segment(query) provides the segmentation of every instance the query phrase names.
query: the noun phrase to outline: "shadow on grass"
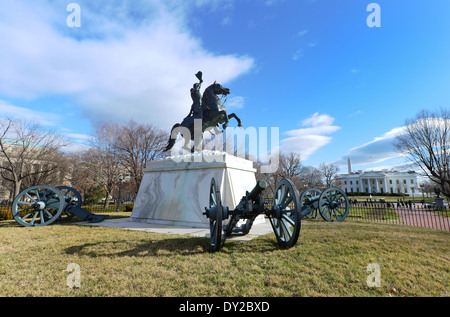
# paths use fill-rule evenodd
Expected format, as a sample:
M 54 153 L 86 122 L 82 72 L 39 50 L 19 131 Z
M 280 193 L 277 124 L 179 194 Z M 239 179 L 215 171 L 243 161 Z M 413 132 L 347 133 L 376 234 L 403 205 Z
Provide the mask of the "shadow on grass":
M 98 257 L 142 257 L 155 256 L 159 257 L 163 256 L 170 257 L 180 255 L 186 256 L 200 254 L 211 254 L 210 242 L 209 238 L 193 237 L 188 238 L 172 238 L 161 240 L 143 240 L 131 242 L 126 240 L 116 241 L 105 241 L 74 246 L 69 247 L 64 250 L 65 253 L 70 255 L 87 256 L 95 258 Z M 227 241 L 218 253 L 224 254 L 257 252 L 258 253 L 273 252 L 280 249 L 274 239 L 255 239 L 251 242 L 245 242 Z
M 161 240 L 141 240 L 137 242 L 132 242 L 124 240 L 120 241 L 106 241 L 94 243 L 87 243 L 82 245 L 69 247 L 65 249 L 65 253 L 71 255 L 76 254 L 81 256 L 100 257 L 130 257 L 165 256 L 188 255 L 193 255 L 208 252 L 209 250 L 209 241 L 204 238 L 199 238 L 194 237 L 190 238 L 177 238 Z

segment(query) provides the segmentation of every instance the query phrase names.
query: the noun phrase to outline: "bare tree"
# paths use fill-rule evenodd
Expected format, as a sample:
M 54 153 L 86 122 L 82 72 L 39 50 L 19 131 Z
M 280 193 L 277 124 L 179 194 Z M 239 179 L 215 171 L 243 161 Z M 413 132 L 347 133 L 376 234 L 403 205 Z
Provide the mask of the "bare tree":
M 262 179 L 266 181 L 271 192 L 273 193 L 279 181 L 285 178 L 289 179 L 293 181 L 295 186 L 299 187 L 301 183 L 299 176 L 301 173 L 302 167 L 302 163 L 300 155 L 295 153 L 290 153 L 286 154 L 280 153 L 279 156 L 279 165 L 277 171 L 273 173 L 269 174 L 259 173 L 259 168 L 257 168 L 258 171 L 256 176 L 260 179 Z M 257 162 L 256 166 L 258 167 L 262 164 L 258 163 Z
M 73 168 L 70 183 L 71 181 L 71 187 L 75 188 L 80 194 L 82 198 L 82 201 L 85 201 L 86 195 L 99 185 L 98 179 L 95 168 L 92 168 L 94 162 L 90 162 L 90 157 L 87 151 L 79 153 L 72 153 L 70 159 L 72 162 Z
M 434 113 L 427 110 L 422 111 L 413 119 L 406 120 L 402 133 L 396 137 L 394 144 L 397 150 L 404 154 L 414 164 L 419 167 L 428 178 L 440 186 L 441 192 L 446 196 L 450 198 L 450 110 L 443 109 Z
M 436 185 L 430 182 L 426 182 L 423 187 L 422 190 L 424 194 L 425 194 L 429 197 L 431 197 L 432 194 L 434 194 Z
M 323 187 L 322 179 L 322 175 L 320 171 L 314 167 L 310 166 L 307 166 L 303 167 L 300 174 L 303 184 L 304 187 L 313 188 L 317 188 L 319 189 Z
M 122 166 L 126 169 L 128 175 L 131 176 L 131 182 L 132 190 L 136 195 L 137 193 L 144 174 L 143 170 L 149 161 L 155 160 L 156 158 L 161 157 L 166 141 L 166 134 L 161 130 L 150 125 L 141 124 L 131 121 L 127 124 L 119 127 L 119 132 L 116 139 L 115 146 L 121 157 Z
M 109 205 L 109 198 L 120 180 L 120 176 L 123 175 L 122 161 L 122 157 L 116 146 L 117 142 L 117 137 L 120 131 L 119 125 L 111 122 L 102 122 L 97 125 L 91 143 L 91 148 L 86 151 L 82 156 L 84 165 L 88 167 L 92 173 L 94 173 L 99 184 L 103 186 L 106 195 L 104 204 L 105 210 Z
M 326 187 L 330 187 L 334 186 L 335 181 L 338 174 L 339 169 L 340 168 L 332 163 L 329 164 L 323 163 L 319 165 L 318 169 L 324 178 Z
M 281 177 L 290 179 L 296 177 L 300 175 L 302 167 L 302 163 L 301 158 L 299 154 L 293 153 L 292 152 L 287 154 L 282 154 L 280 158 L 281 158 L 279 162 L 280 166 L 279 172 L 280 176 Z
M 0 152 L 3 157 L 0 163 L 0 175 L 7 181 L 13 183 L 13 198 L 20 193 L 22 182 L 26 179 L 38 181 L 39 177 L 48 176 L 58 170 L 62 155 L 61 149 L 69 144 L 68 140 L 53 131 L 46 131 L 37 123 L 30 121 L 18 120 L 11 118 L 7 118 L 4 120 L 0 121 Z

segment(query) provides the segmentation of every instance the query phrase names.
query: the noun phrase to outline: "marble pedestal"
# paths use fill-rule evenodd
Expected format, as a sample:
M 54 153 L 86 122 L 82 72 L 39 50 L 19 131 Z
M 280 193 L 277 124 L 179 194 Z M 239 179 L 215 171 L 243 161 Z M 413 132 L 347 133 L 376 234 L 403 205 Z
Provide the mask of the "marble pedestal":
M 144 171 L 144 176 L 134 206 L 130 221 L 171 225 L 177 225 L 201 228 L 209 228 L 209 220 L 202 214 L 209 203 L 210 184 L 213 177 L 220 188 L 223 205 L 233 209 L 237 206 L 243 196 L 256 185 L 255 170 L 251 161 L 233 156 L 222 152 L 205 151 L 187 155 L 171 157 L 149 163 Z M 264 222 L 264 216 L 260 215 L 253 224 Z

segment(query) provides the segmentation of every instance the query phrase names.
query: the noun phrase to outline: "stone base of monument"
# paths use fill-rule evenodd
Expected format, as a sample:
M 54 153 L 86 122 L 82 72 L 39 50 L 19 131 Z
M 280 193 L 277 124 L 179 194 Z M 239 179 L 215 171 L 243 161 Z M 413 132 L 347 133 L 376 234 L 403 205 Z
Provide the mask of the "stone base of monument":
M 144 174 L 131 216 L 130 221 L 177 226 L 185 226 L 195 228 L 209 228 L 209 221 L 203 213 L 209 205 L 209 199 L 211 179 L 215 178 L 216 184 L 220 184 L 220 188 L 223 206 L 228 206 L 231 210 L 235 208 L 247 191 L 251 190 L 256 184 L 255 171 L 252 161 L 230 155 L 223 152 L 204 151 L 191 154 L 170 157 L 160 160 L 150 162 L 144 170 Z M 259 215 L 253 224 L 265 223 L 264 215 Z

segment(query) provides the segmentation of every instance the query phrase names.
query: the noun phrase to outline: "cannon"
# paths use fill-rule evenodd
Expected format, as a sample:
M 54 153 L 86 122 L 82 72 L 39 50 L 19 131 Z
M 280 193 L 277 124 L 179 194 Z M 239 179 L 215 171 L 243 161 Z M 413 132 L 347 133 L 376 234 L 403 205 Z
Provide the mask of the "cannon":
M 205 207 L 204 215 L 209 219 L 210 229 L 211 248 L 213 252 L 219 251 L 224 244 L 227 238 L 233 234 L 240 234 L 245 235 L 249 232 L 256 217 L 263 213 L 269 219 L 279 246 L 285 249 L 293 247 L 297 242 L 301 227 L 301 218 L 306 217 L 312 217 L 319 212 L 323 219 L 329 222 L 342 222 L 349 213 L 349 204 L 348 199 L 344 192 L 338 188 L 328 188 L 322 192 L 316 189 L 307 189 L 300 196 L 292 181 L 285 179 L 281 180 L 276 187 L 270 208 L 266 207 L 268 203 L 262 194 L 267 187 L 267 183 L 262 180 L 258 181 L 254 188 L 243 196 L 238 205 L 232 210 L 222 204 L 219 188 L 213 177 L 211 181 L 209 197 L 209 207 Z
M 345 193 L 340 188 L 332 187 L 321 192 L 320 190 L 313 188 L 306 189 L 300 196 L 301 214 L 301 218 L 307 217 L 308 218 L 317 218 L 319 214 L 326 222 L 343 222 L 349 213 L 349 202 Z
M 274 193 L 271 208 L 267 208 L 262 193 L 267 187 L 267 183 L 262 180 L 258 181 L 254 188 L 244 196 L 234 210 L 230 210 L 227 206 L 222 206 L 220 190 L 213 177 L 211 183 L 209 197 L 209 208 L 205 206 L 205 211 L 203 214 L 210 220 L 210 230 L 211 248 L 213 252 L 219 251 L 225 242 L 227 237 L 234 233 L 248 234 L 255 219 L 258 215 L 263 214 L 269 218 L 279 246 L 285 249 L 293 247 L 297 242 L 300 231 L 301 224 L 299 195 L 297 190 L 290 180 L 284 179 L 279 182 Z M 239 221 L 244 223 L 237 227 Z
M 36 185 L 28 188 L 20 193 L 14 200 L 12 206 L 12 214 L 16 222 L 26 227 L 45 226 L 51 224 L 56 221 L 62 220 L 62 221 L 70 219 L 75 216 L 85 221 L 93 223 L 101 222 L 109 216 L 107 215 L 95 215 L 80 207 L 82 203 L 81 195 L 73 188 L 65 186 L 52 187 L 47 185 Z

